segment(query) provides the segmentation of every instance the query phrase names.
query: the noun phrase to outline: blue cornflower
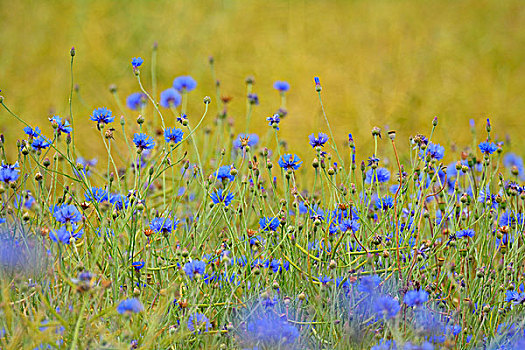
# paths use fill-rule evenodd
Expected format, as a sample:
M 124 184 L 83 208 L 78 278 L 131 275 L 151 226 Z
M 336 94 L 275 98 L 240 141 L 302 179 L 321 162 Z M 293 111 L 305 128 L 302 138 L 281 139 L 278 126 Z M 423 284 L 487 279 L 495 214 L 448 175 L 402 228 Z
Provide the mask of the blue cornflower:
M 524 163 L 522 158 L 516 154 L 514 153 L 506 153 L 503 159 L 503 164 L 506 168 L 511 169 L 515 166 L 518 170 L 520 175 L 522 175 L 524 171 Z
M 394 203 L 394 199 L 390 196 L 386 196 L 382 198 L 376 198 L 375 203 L 377 208 L 384 210 L 386 210 L 393 207 Z
M 201 329 L 207 332 L 211 326 L 211 324 L 208 319 L 204 314 L 200 313 L 194 313 L 189 316 L 187 324 L 189 330 L 192 332 L 198 331 L 200 333 Z
M 59 222 L 64 224 L 69 223 L 73 223 L 78 222 L 82 220 L 82 215 L 78 209 L 74 205 L 66 204 L 57 205 L 50 209 L 55 219 Z
M 145 106 L 147 101 L 147 97 L 144 93 L 140 92 L 136 92 L 129 95 L 126 100 L 126 104 L 128 108 L 132 110 L 136 110 Z
M 145 262 L 143 261 L 136 261 L 132 263 L 132 267 L 136 270 L 134 271 L 139 271 L 145 266 Z
M 316 139 L 315 134 L 313 134 L 309 135 L 309 141 L 310 145 L 314 148 L 318 146 L 319 146 L 323 147 L 324 145 L 328 140 L 328 136 L 325 134 L 321 132 L 319 132 Z
M 381 278 L 377 275 L 368 275 L 360 278 L 359 282 L 360 282 L 357 288 L 359 292 L 369 293 L 370 294 L 374 293 L 376 289 L 379 285 L 381 281 Z
M 144 310 L 144 306 L 142 304 L 138 299 L 134 298 L 129 298 L 131 299 L 127 299 L 120 302 L 116 309 L 119 314 L 132 313 L 138 313 L 143 311 Z
M 369 157 L 367 161 L 367 165 L 370 166 L 375 165 L 373 164 L 378 165 L 380 160 L 380 159 L 374 155 L 370 157 Z
M 286 92 L 290 89 L 290 85 L 288 82 L 284 81 L 275 81 L 273 85 L 274 89 L 275 89 L 282 93 L 285 92 Z
M 476 232 L 472 229 L 464 229 L 466 230 L 457 231 L 456 233 L 456 237 L 457 239 L 469 237 L 474 237 L 475 233 Z
M 112 111 L 105 107 L 101 107 L 94 110 L 90 118 L 90 120 L 98 122 L 97 123 L 97 125 L 108 124 L 114 121 L 114 116 L 112 116 Z
M 147 134 L 141 133 L 135 133 L 133 138 L 133 142 L 134 142 L 139 151 L 153 149 L 155 145 L 155 142 L 153 138 L 146 135 Z
M 90 160 L 87 160 L 82 157 L 78 157 L 80 158 L 77 158 L 77 163 L 81 165 L 83 169 L 79 171 L 76 167 L 72 169 L 77 176 L 82 177 L 82 173 L 85 173 L 86 177 L 91 175 L 91 170 L 90 168 L 95 166 L 97 164 L 97 160 L 98 159 L 94 158 Z
M 16 181 L 19 177 L 19 171 L 20 173 L 18 162 L 12 165 L 8 164 L 4 164 L 3 160 L 0 166 L 0 181 L 7 183 Z
M 296 170 L 302 165 L 302 161 L 300 159 L 297 155 L 287 154 L 283 154 L 280 158 L 278 162 L 281 167 L 282 168 L 286 170 L 293 169 L 291 170 Z
M 161 92 L 160 97 L 160 105 L 165 108 L 176 107 L 180 105 L 182 100 L 182 96 L 180 94 L 176 89 L 173 88 L 169 88 Z
M 483 142 L 479 144 L 479 147 L 482 153 L 487 154 L 491 154 L 495 152 L 498 148 L 497 145 L 492 142 Z
M 406 305 L 410 307 L 415 306 L 420 306 L 424 303 L 428 301 L 428 294 L 426 291 L 422 290 L 413 290 L 408 292 L 407 292 L 404 297 L 404 301 Z
M 226 193 L 223 189 L 218 189 L 210 195 L 211 198 L 214 204 L 224 203 L 225 206 L 227 206 L 231 203 L 234 198 L 234 195 L 230 192 Z
M 184 132 L 180 129 L 176 128 L 166 128 L 165 132 L 164 133 L 165 141 L 168 143 L 172 142 L 172 143 L 176 144 L 182 141 Z
M 203 275 L 205 270 L 206 265 L 205 262 L 198 260 L 193 260 L 189 262 L 187 262 L 184 266 L 184 271 L 186 274 L 190 279 L 194 279 L 195 275 Z
M 424 150 L 420 150 L 419 154 L 421 158 L 425 158 L 428 154 L 431 158 L 438 160 L 441 160 L 444 156 L 444 154 L 445 150 L 443 146 L 429 142 L 426 149 Z
M 55 115 L 48 119 L 52 124 L 52 125 L 56 123 L 57 127 L 56 128 L 58 135 L 60 135 L 62 131 L 63 132 L 67 134 L 71 133 L 72 129 L 69 122 L 65 119 L 61 120 L 63 119 L 57 115 Z
M 179 221 L 180 220 L 176 219 L 174 221 L 169 218 L 168 218 L 159 217 L 152 219 L 149 225 L 150 228 L 157 233 L 167 234 L 172 232 L 172 229 L 177 227 L 176 226 L 178 225 Z
M 379 318 L 383 318 L 388 319 L 395 317 L 400 310 L 400 306 L 398 301 L 389 296 L 382 296 L 375 299 L 374 304 L 374 311 Z
M 248 102 L 253 105 L 257 105 L 259 104 L 259 100 L 258 95 L 254 93 L 247 94 Z
M 365 183 L 369 184 L 374 183 L 377 181 L 381 183 L 387 182 L 390 178 L 390 172 L 385 168 L 379 167 L 381 168 L 374 169 L 370 169 L 366 172 L 366 176 Z
M 246 146 L 254 147 L 259 141 L 259 137 L 257 134 L 251 133 L 253 134 L 239 134 L 235 140 L 233 142 L 233 147 L 237 149 L 242 149 Z
M 225 166 L 221 166 L 213 175 L 217 180 L 223 181 L 224 179 L 228 179 L 230 182 L 234 180 L 235 176 L 231 174 L 231 170 L 233 167 L 229 165 L 223 165 Z
M 93 187 L 92 186 L 91 191 L 86 192 L 84 195 L 87 202 L 91 202 L 92 201 L 100 203 L 104 202 L 109 200 L 109 195 L 107 191 L 107 190 L 101 188 Z
M 319 77 L 314 77 L 314 82 L 316 86 L 320 85 L 320 81 Z
M 184 124 L 188 119 L 186 114 L 182 114 L 178 116 L 177 115 L 176 121 L 183 125 L 184 125 Z
M 34 139 L 33 142 L 31 144 L 32 148 L 37 151 L 40 150 L 48 148 L 51 144 L 49 140 L 43 136 L 42 135 Z
M 30 209 L 35 202 L 35 198 L 32 196 L 30 191 L 24 191 L 22 195 L 16 194 L 15 198 L 14 199 L 14 204 L 16 208 L 20 208 L 23 204 L 25 208 Z
M 173 82 L 173 88 L 179 91 L 180 92 L 187 92 L 191 91 L 195 89 L 197 85 L 197 82 L 190 76 L 180 76 L 176 78 L 175 78 Z
M 276 217 L 270 218 L 272 217 L 261 217 L 259 221 L 259 224 L 261 231 L 276 231 L 280 224 L 280 220 Z
M 339 229 L 343 232 L 349 231 L 356 232 L 359 230 L 360 226 L 359 222 L 357 220 L 353 219 L 346 219 L 342 220 L 339 226 Z
M 133 68 L 135 69 L 139 67 L 143 64 L 144 60 L 140 57 L 134 57 L 136 58 L 132 58 L 131 63 Z
M 266 119 L 269 123 L 269 126 L 272 126 L 274 129 L 279 130 L 278 124 L 280 123 L 280 115 L 278 114 L 274 114 L 273 116 L 269 117 Z
M 287 345 L 293 344 L 300 335 L 299 330 L 294 325 L 272 313 L 264 313 L 252 321 L 247 324 L 246 329 L 245 340 L 255 345 L 262 346 L 265 348 L 288 348 Z
M 109 201 L 115 208 L 117 210 L 121 210 L 128 207 L 129 203 L 129 199 L 125 196 L 119 193 L 115 193 L 110 196 Z
M 77 240 L 81 238 L 83 234 L 83 229 L 77 230 L 77 226 L 76 225 L 72 225 L 72 230 L 70 231 L 65 227 L 67 226 L 63 226 L 57 230 L 52 230 L 49 232 L 49 236 L 51 240 L 57 243 L 69 244 L 71 242 L 71 238 L 73 238 Z
M 39 127 L 35 127 L 35 129 L 33 129 L 29 126 L 25 126 L 23 130 L 27 135 L 34 138 L 38 137 L 41 133 L 41 131 Z

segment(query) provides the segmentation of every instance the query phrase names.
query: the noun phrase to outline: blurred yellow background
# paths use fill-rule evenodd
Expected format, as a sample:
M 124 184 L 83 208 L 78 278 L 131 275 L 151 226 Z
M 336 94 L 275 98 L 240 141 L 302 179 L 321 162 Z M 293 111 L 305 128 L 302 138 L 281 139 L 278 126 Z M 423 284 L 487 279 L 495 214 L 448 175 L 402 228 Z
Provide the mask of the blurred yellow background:
M 267 130 L 265 119 L 279 107 L 279 95 L 272 87 L 274 80 L 287 80 L 291 85 L 287 103 L 290 115 L 280 123 L 282 132 L 289 139 L 291 152 L 307 148 L 307 135 L 315 131 L 326 131 L 313 83 L 313 76 L 321 77 L 325 107 L 340 143 L 346 140 L 348 132 L 352 132 L 359 146 L 370 147 L 370 128 L 376 126 L 397 129 L 406 150 L 408 137 L 418 132 L 428 134 L 432 119 L 436 114 L 441 119 L 437 135 L 443 145 L 455 142 L 462 146 L 470 139 L 468 120 L 474 117 L 479 133 L 484 129 L 484 119 L 490 115 L 495 133 L 501 140 L 508 133 L 517 143 L 524 129 L 520 121 L 525 108 L 525 8 L 523 0 L 427 1 L 274 1 L 223 0 L 219 1 L 20 1 L 4 2 L 0 14 L 0 85 L 6 104 L 34 125 L 38 125 L 50 134 L 48 118 L 50 110 L 67 117 L 68 108 L 70 47 L 74 45 L 77 51 L 74 72 L 85 106 L 76 97 L 74 102 L 76 131 L 82 133 L 83 149 L 102 146 L 94 124 L 87 119 L 95 107 L 107 106 L 119 117 L 120 113 L 107 87 L 112 83 L 117 84 L 121 98 L 139 90 L 130 67 L 130 58 L 140 56 L 146 60 L 140 74 L 147 88 L 151 87 L 151 46 L 158 41 L 158 92 L 170 86 L 175 76 L 190 74 L 198 81 L 198 89 L 191 93 L 189 115 L 196 118 L 202 109 L 202 97 L 208 95 L 215 99 L 214 83 L 207 62 L 208 56 L 213 54 L 223 94 L 233 96 L 232 115 L 236 117 L 237 130 L 241 131 L 245 106 L 245 78 L 252 74 L 255 78 L 254 91 L 258 93 L 261 103 L 255 110 L 252 130 Z M 0 113 L 1 129 L 11 146 L 21 136 L 21 126 L 2 109 Z M 212 106 L 212 113 L 206 122 L 212 123 L 216 109 Z M 95 143 L 86 144 L 90 137 L 97 138 Z M 137 116 L 128 111 L 128 118 Z

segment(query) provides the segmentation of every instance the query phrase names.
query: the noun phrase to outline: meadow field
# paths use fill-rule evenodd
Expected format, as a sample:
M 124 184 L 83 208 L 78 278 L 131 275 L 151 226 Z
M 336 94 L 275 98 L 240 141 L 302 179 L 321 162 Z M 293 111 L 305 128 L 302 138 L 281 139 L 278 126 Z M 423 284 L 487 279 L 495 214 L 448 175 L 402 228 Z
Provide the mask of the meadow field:
M 0 349 L 525 349 L 525 255 L 524 238 L 525 173 L 521 118 L 525 105 L 525 6 L 519 1 L 223 1 L 25 1 L 5 3 L 0 14 L 0 323 Z

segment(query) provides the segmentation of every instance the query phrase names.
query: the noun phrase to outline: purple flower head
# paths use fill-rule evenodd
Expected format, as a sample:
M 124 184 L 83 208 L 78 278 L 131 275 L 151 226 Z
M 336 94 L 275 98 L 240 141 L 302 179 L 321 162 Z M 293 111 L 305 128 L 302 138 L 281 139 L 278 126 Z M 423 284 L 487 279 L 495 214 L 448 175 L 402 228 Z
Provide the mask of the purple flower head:
M 129 199 L 125 196 L 119 193 L 115 193 L 110 196 L 109 201 L 115 208 L 117 210 L 121 210 L 127 208 L 129 204 Z
M 32 148 L 37 151 L 40 150 L 48 148 L 51 144 L 50 140 L 49 140 L 45 137 L 42 135 L 34 139 L 33 142 L 31 144 Z
M 107 190 L 101 188 L 93 187 L 92 187 L 90 191 L 85 193 L 84 195 L 87 202 L 94 202 L 101 203 L 109 200 L 109 195 L 107 191 Z
M 139 313 L 143 311 L 144 310 L 144 306 L 142 304 L 138 299 L 134 298 L 129 298 L 131 299 L 127 299 L 120 302 L 116 309 L 119 314 L 132 313 Z
M 173 88 L 169 88 L 161 92 L 160 97 L 160 105 L 165 108 L 176 107 L 180 105 L 182 100 L 182 96 L 180 94 L 176 89 Z
M 128 108 L 132 110 L 136 110 L 140 108 L 142 108 L 146 105 L 147 97 L 144 93 L 140 92 L 136 92 L 129 95 L 126 100 L 126 104 Z
M 198 260 L 194 260 L 187 262 L 184 266 L 184 271 L 189 278 L 193 280 L 196 274 L 197 275 L 203 275 L 206 267 L 206 263 L 202 261 Z
M 302 161 L 300 159 L 297 155 L 287 154 L 283 154 L 285 155 L 282 155 L 278 162 L 281 167 L 282 168 L 286 170 L 290 169 L 295 170 L 296 170 L 302 165 Z
M 289 91 L 290 88 L 290 84 L 288 82 L 284 81 L 275 81 L 273 85 L 274 89 L 275 89 L 282 93 L 283 92 L 285 92 Z
M 210 195 L 211 198 L 214 204 L 224 203 L 225 206 L 227 206 L 231 203 L 234 198 L 234 195 L 230 192 L 226 193 L 223 189 L 218 189 Z
M 387 210 L 390 208 L 392 208 L 394 205 L 394 199 L 390 196 L 386 196 L 382 198 L 377 198 L 375 201 L 376 206 L 378 209 Z
M 457 231 L 456 233 L 456 237 L 457 239 L 471 237 L 471 238 L 474 237 L 475 233 L 476 232 L 472 229 L 464 229 L 466 230 Z
M 270 218 L 272 217 L 261 217 L 259 221 L 259 224 L 261 231 L 276 231 L 280 224 L 280 220 L 276 217 Z
M 133 68 L 136 69 L 142 65 L 144 61 L 141 57 L 134 57 L 136 58 L 132 58 L 131 63 Z
M 191 91 L 195 89 L 197 85 L 197 82 L 190 76 L 180 76 L 176 78 L 175 78 L 173 82 L 173 88 L 178 91 L 181 92 L 187 92 Z
M 179 220 L 178 219 L 172 220 L 169 218 L 158 217 L 153 219 L 152 219 L 149 225 L 150 228 L 157 233 L 167 234 L 171 233 L 174 228 L 175 230 L 177 226 L 179 222 Z
M 153 149 L 155 145 L 155 142 L 153 138 L 146 135 L 147 134 L 141 133 L 135 133 L 133 138 L 133 142 L 134 142 L 136 146 L 140 151 L 145 150 Z
M 247 94 L 248 102 L 253 105 L 257 105 L 259 104 L 259 100 L 258 95 L 254 93 Z
M 62 132 L 67 134 L 71 133 L 72 129 L 69 122 L 65 119 L 63 119 L 57 115 L 55 115 L 48 119 L 53 124 L 57 123 L 55 124 L 57 125 L 56 129 L 59 136 Z
M 491 154 L 495 152 L 498 148 L 498 146 L 492 142 L 483 142 L 479 144 L 479 147 L 482 153 L 487 154 Z
M 438 144 L 434 144 L 430 142 L 427 146 L 426 150 L 421 150 L 420 153 L 420 158 L 425 158 L 428 154 L 432 158 L 437 160 L 441 160 L 444 156 L 445 151 L 444 147 Z
M 309 141 L 310 145 L 314 148 L 318 146 L 323 147 L 324 145 L 328 140 L 328 136 L 325 134 L 321 132 L 319 132 L 316 139 L 315 134 L 313 134 L 309 135 Z
M 223 165 L 225 166 L 221 166 L 213 175 L 217 180 L 222 181 L 227 178 L 230 182 L 234 180 L 235 176 L 231 174 L 231 169 L 234 167 L 229 165 Z
M 165 132 L 164 133 L 165 141 L 168 143 L 172 142 L 170 143 L 176 144 L 182 141 L 184 132 L 180 129 L 176 128 L 166 128 Z
M 41 131 L 39 127 L 35 127 L 35 129 L 33 129 L 29 126 L 25 126 L 23 130 L 29 136 L 34 138 L 38 137 L 41 133 Z
M 51 240 L 57 243 L 69 244 L 70 243 L 72 238 L 76 240 L 80 239 L 82 237 L 83 233 L 83 229 L 77 230 L 77 226 L 76 225 L 72 225 L 72 230 L 68 230 L 65 225 L 63 226 L 57 230 L 52 230 L 49 232 L 49 236 Z
M 114 121 L 114 116 L 112 116 L 112 111 L 105 107 L 101 107 L 94 110 L 90 118 L 90 120 L 98 122 L 97 123 L 97 125 L 108 124 Z
M 339 228 L 342 232 L 353 231 L 351 232 L 356 232 L 359 230 L 360 226 L 359 222 L 357 220 L 353 219 L 345 219 L 343 220 L 342 220 L 339 226 Z

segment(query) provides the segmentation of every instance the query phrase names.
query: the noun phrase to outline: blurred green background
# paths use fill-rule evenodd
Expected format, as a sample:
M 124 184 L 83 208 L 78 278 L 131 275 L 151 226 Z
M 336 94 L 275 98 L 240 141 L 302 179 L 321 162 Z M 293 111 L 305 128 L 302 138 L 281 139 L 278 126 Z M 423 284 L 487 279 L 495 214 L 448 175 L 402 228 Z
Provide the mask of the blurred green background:
M 523 0 L 427 1 L 420 0 L 408 1 L 247 1 L 22 1 L 4 2 L 0 14 L 0 85 L 6 104 L 34 125 L 38 125 L 50 134 L 48 117 L 51 112 L 67 117 L 69 86 L 69 48 L 75 45 L 75 82 L 79 84 L 83 104 L 75 97 L 75 125 L 82 133 L 83 148 L 103 146 L 101 142 L 87 142 L 90 136 L 97 137 L 96 127 L 88 119 L 93 109 L 102 106 L 110 107 L 118 118 L 121 114 L 107 88 L 112 83 L 117 84 L 122 98 L 139 89 L 130 68 L 130 58 L 140 56 L 146 60 L 141 75 L 147 88 L 151 87 L 150 61 L 152 44 L 158 41 L 158 91 L 171 86 L 174 76 L 190 74 L 199 82 L 198 89 L 190 95 L 189 117 L 200 117 L 203 95 L 215 96 L 214 84 L 207 62 L 209 54 L 214 56 L 223 94 L 232 96 L 232 114 L 236 119 L 237 130 L 241 131 L 245 107 L 245 78 L 252 74 L 255 78 L 254 91 L 258 93 L 261 103 L 254 112 L 252 131 L 267 127 L 264 119 L 279 107 L 279 97 L 272 87 L 274 80 L 288 80 L 291 85 L 287 103 L 289 115 L 281 124 L 281 131 L 290 141 L 292 151 L 299 151 L 307 146 L 306 136 L 312 132 L 325 129 L 313 83 L 313 76 L 321 77 L 325 107 L 341 143 L 352 131 L 359 147 L 371 146 L 370 128 L 376 126 L 396 129 L 406 148 L 408 137 L 418 132 L 428 134 L 432 119 L 436 114 L 440 119 L 438 137 L 442 144 L 456 143 L 462 146 L 470 139 L 468 119 L 475 118 L 479 133 L 484 129 L 484 119 L 490 116 L 495 134 L 502 140 L 507 133 L 518 141 L 522 130 L 521 118 L 525 108 L 525 8 Z M 21 136 L 21 125 L 2 110 L 0 114 L 0 128 L 12 145 Z M 129 120 L 137 115 L 127 111 Z M 213 113 L 206 122 L 213 122 Z

